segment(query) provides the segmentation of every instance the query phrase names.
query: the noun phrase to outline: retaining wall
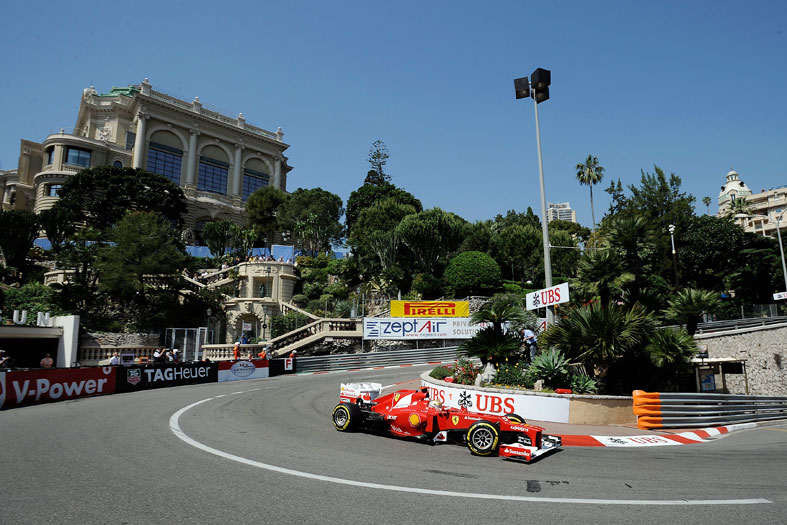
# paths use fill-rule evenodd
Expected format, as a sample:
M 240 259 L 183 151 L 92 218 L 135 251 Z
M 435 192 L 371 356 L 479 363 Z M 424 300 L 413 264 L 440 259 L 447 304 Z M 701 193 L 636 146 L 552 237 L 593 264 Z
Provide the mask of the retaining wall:
M 763 326 L 724 332 L 715 334 L 698 334 L 694 336 L 700 348 L 708 350 L 708 358 L 733 358 L 746 360 L 746 370 L 750 395 L 787 396 L 787 326 Z M 725 374 L 727 393 L 738 394 L 746 394 L 746 386 L 743 374 Z M 722 385 L 721 376 L 717 375 L 716 384 L 719 389 Z

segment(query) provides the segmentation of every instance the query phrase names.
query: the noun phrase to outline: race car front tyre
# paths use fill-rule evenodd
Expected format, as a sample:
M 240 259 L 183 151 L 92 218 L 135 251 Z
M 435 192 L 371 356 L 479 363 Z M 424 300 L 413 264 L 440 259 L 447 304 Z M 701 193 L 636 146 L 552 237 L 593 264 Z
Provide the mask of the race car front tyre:
M 334 408 L 332 416 L 333 423 L 336 429 L 340 431 L 352 431 L 358 428 L 363 417 L 361 410 L 356 404 L 350 403 L 340 403 Z
M 488 456 L 493 454 L 498 448 L 500 435 L 498 428 L 488 421 L 479 421 L 470 426 L 466 434 L 466 443 L 471 453 L 481 456 Z
M 508 418 L 511 422 L 516 423 L 522 423 L 522 424 L 526 423 L 525 419 L 521 416 L 517 414 L 513 413 L 507 415 Z

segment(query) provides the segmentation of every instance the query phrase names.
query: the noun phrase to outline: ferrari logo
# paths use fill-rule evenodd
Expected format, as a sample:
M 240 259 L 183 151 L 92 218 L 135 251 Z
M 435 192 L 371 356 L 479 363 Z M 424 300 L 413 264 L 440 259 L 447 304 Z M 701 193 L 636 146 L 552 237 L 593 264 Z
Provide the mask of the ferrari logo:
M 394 396 L 394 403 L 398 402 L 399 398 L 400 398 L 400 394 L 398 393 L 397 392 Z
M 454 426 L 457 426 L 459 424 L 459 420 L 460 420 L 459 416 L 452 416 L 452 422 Z

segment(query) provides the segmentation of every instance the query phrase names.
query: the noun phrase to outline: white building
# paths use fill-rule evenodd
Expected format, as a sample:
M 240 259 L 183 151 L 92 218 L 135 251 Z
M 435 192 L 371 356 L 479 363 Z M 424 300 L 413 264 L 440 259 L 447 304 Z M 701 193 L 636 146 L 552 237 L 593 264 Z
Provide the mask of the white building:
M 727 216 L 735 201 L 743 198 L 749 205 L 751 209 L 751 214 L 736 214 L 733 219 L 747 231 L 757 233 L 771 237 L 776 237 L 776 227 L 778 218 L 782 216 L 781 223 L 782 231 L 787 225 L 787 213 L 782 215 L 787 208 L 787 186 L 763 190 L 758 193 L 753 193 L 749 188 L 740 178 L 739 174 L 732 169 L 726 176 L 726 183 L 722 186 L 718 199 L 719 208 L 717 216 L 722 217 Z
M 575 211 L 571 209 L 569 201 L 562 203 L 548 203 L 547 217 L 547 221 L 550 222 L 554 220 L 561 220 L 576 223 L 577 221 Z
M 146 78 L 141 84 L 111 89 L 109 93 L 99 94 L 92 86 L 83 91 L 74 128 L 49 135 L 40 143 L 22 139 L 18 169 L 0 172 L 0 191 L 3 209 L 26 209 L 37 213 L 52 206 L 62 185 L 67 178 L 83 169 L 109 165 L 142 168 L 165 176 L 182 188 L 187 198 L 187 211 L 184 221 L 186 239 L 193 239 L 206 222 L 225 219 L 245 224 L 244 201 L 259 187 L 272 185 L 286 191 L 289 168 L 284 152 L 289 146 L 284 143 L 282 129 L 272 132 L 249 124 L 241 114 L 232 117 L 207 109 L 197 97 L 188 102 L 154 89 Z

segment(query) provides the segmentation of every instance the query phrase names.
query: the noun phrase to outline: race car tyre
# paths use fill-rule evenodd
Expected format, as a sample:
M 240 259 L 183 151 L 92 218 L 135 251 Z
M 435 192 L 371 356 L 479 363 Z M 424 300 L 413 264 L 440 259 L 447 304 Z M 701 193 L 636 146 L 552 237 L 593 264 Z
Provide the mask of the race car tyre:
M 481 456 L 488 456 L 493 454 L 498 448 L 500 434 L 498 428 L 493 424 L 487 421 L 479 421 L 470 426 L 466 434 L 466 443 L 471 453 Z
M 516 423 L 520 423 L 524 424 L 526 423 L 525 419 L 521 416 L 517 414 L 513 413 L 507 415 L 508 418 L 511 422 Z
M 340 431 L 352 431 L 358 428 L 363 418 L 361 410 L 358 406 L 352 403 L 340 403 L 334 408 L 332 416 L 333 423 L 336 429 Z

